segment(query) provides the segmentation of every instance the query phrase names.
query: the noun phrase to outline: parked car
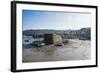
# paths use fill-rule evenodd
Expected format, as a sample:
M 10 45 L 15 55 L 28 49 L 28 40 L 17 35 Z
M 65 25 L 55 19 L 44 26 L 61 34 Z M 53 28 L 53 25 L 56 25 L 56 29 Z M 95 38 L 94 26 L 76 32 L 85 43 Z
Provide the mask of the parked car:
M 35 41 L 31 43 L 32 46 L 41 47 L 39 46 L 44 46 L 45 45 L 44 41 Z
M 67 44 L 68 42 L 68 40 L 63 40 L 63 42 L 62 40 L 63 44 Z
M 89 40 L 89 38 L 81 37 L 79 37 L 79 40 Z
M 61 46 L 65 45 L 61 42 L 57 43 L 56 42 L 55 46 Z

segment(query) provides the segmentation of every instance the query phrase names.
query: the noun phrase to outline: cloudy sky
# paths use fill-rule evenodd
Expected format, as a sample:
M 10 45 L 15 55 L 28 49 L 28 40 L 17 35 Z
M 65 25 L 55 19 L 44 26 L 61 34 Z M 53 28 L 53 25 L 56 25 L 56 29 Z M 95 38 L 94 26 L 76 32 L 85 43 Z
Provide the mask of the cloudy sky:
M 91 14 L 89 13 L 81 13 L 67 12 L 58 12 L 46 11 L 42 11 L 28 10 L 23 10 L 22 13 L 22 18 L 23 30 L 34 29 L 32 30 L 37 29 L 53 29 L 58 30 L 56 29 L 60 30 L 75 29 L 80 29 L 86 27 L 91 27 Z

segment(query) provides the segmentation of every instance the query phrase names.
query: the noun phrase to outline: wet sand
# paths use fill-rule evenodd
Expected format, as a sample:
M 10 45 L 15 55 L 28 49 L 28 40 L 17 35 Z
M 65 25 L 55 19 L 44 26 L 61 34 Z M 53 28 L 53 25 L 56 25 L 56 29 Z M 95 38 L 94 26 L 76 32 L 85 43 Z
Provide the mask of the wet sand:
M 74 39 L 70 39 L 68 44 L 67 44 L 63 46 L 55 46 L 53 45 L 45 46 L 37 48 L 32 47 L 30 48 L 23 48 L 22 59 L 24 63 L 29 62 L 40 62 L 55 61 L 65 61 L 69 60 L 67 61 L 72 60 L 86 60 L 91 59 L 91 41 L 87 40 L 82 40 Z

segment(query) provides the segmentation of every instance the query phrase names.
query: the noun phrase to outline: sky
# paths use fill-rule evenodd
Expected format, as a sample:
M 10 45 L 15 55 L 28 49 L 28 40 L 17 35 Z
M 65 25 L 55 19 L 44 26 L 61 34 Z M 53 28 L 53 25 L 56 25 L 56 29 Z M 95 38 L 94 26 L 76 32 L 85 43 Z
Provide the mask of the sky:
M 62 30 L 72 29 L 74 30 L 83 28 L 87 27 L 91 27 L 91 19 L 92 21 L 91 16 L 91 14 L 89 13 L 81 13 L 67 12 L 61 12 L 47 11 L 43 11 L 29 10 L 23 10 L 22 13 L 22 20 L 23 30 L 28 30 L 33 29 L 31 30 L 40 29 L 47 29 Z

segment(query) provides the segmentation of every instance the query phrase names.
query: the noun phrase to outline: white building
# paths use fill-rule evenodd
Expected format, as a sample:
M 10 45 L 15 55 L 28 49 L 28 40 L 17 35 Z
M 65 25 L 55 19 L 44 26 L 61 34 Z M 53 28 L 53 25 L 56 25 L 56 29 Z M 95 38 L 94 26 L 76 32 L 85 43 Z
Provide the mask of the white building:
M 25 45 L 31 44 L 32 42 L 37 41 L 41 41 L 45 39 L 41 38 L 34 38 L 31 36 L 26 36 L 24 35 L 22 39 L 22 43 Z

